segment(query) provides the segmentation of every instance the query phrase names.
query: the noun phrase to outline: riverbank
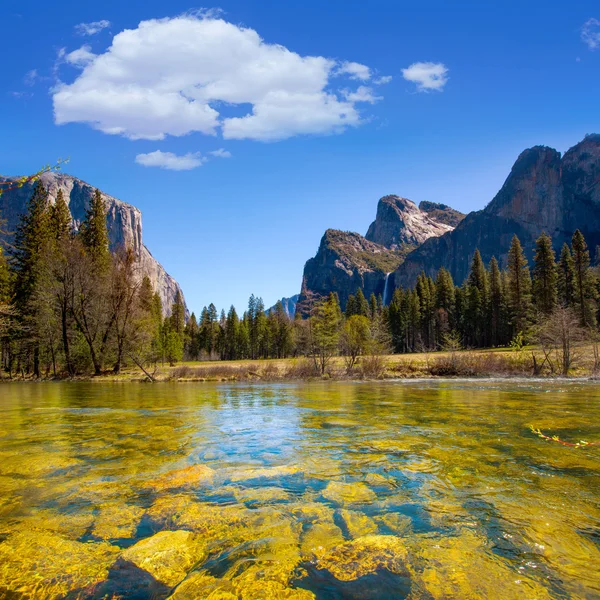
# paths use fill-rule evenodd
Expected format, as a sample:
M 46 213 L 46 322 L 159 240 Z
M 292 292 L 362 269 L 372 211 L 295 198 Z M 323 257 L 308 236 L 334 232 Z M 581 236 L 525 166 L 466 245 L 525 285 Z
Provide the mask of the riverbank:
M 216 361 L 190 361 L 171 366 L 167 364 L 146 368 L 146 373 L 134 366 L 125 368 L 117 375 L 110 371 L 98 376 L 80 375 L 73 378 L 45 376 L 41 380 L 55 380 L 137 382 L 143 381 L 164 382 L 185 382 L 262 381 L 266 382 L 318 380 L 368 380 L 446 378 L 474 378 L 491 377 L 514 378 L 544 377 L 551 378 L 562 376 L 561 365 L 553 355 L 547 357 L 539 348 L 527 347 L 520 350 L 501 348 L 452 352 L 428 352 L 360 357 L 355 365 L 349 370 L 345 357 L 332 357 L 323 376 L 312 359 L 306 357 L 262 360 Z M 598 373 L 595 364 L 593 348 L 585 346 L 578 349 L 568 377 L 583 378 L 597 377 Z M 14 376 L 10 378 L 3 372 L 1 381 L 37 381 L 29 377 Z

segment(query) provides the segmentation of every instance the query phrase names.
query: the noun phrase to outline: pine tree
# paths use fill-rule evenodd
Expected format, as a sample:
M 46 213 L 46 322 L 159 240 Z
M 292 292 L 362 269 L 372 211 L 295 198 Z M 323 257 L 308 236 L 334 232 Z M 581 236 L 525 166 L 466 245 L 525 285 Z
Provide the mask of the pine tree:
M 582 326 L 593 326 L 595 323 L 595 290 L 593 278 L 589 268 L 590 264 L 590 260 L 589 251 L 583 235 L 579 230 L 576 230 L 573 236 L 572 241 L 573 264 L 574 270 L 574 293 L 576 309 Z
M 327 299 L 317 304 L 311 317 L 311 337 L 310 344 L 315 366 L 321 374 L 325 374 L 327 366 L 331 358 L 336 352 L 338 347 L 342 320 L 340 307 L 335 295 L 332 292 Z
M 557 279 L 558 301 L 562 307 L 571 307 L 574 303 L 574 268 L 572 255 L 568 244 L 564 242 L 561 252 L 559 262 L 557 268 Z
M 443 267 L 438 270 L 436 277 L 435 289 L 436 327 L 436 339 L 438 343 L 442 340 L 443 336 L 451 330 L 455 328 L 455 288 L 451 274 Z
M 42 272 L 43 258 L 50 236 L 50 231 L 47 206 L 48 202 L 48 193 L 39 180 L 35 186 L 27 207 L 27 211 L 23 214 L 17 227 L 16 238 L 13 253 L 15 304 L 23 326 L 22 331 L 28 333 L 28 340 L 23 340 L 28 345 L 28 353 L 33 352 L 33 372 L 36 377 L 40 377 L 40 348 L 39 331 L 33 301 Z
M 347 300 L 346 305 L 345 314 L 346 318 L 349 318 L 354 315 L 357 314 L 356 301 L 355 296 L 351 294 L 350 294 Z
M 487 337 L 488 289 L 488 275 L 484 264 L 478 249 L 476 249 L 472 260 L 470 273 L 468 279 L 469 292 L 467 301 L 471 335 L 470 339 L 476 346 L 484 346 L 488 342 Z
M 356 294 L 355 299 L 355 313 L 362 316 L 369 317 L 370 312 L 368 303 L 361 288 L 359 288 Z
M 396 352 L 404 352 L 407 350 L 406 343 L 406 337 L 407 315 L 404 298 L 405 292 L 398 286 L 394 291 L 391 301 L 388 308 L 388 321 L 393 347 Z
M 417 278 L 416 290 L 419 300 L 421 323 L 421 340 L 427 349 L 432 348 L 434 344 L 435 310 L 435 286 L 432 280 L 426 276 L 423 271 Z
M 53 240 L 58 241 L 68 238 L 71 232 L 71 225 L 72 221 L 70 212 L 64 199 L 62 190 L 59 189 L 55 203 L 50 208 L 49 213 L 50 229 Z
M 230 308 L 226 318 L 224 339 L 225 347 L 225 356 L 227 360 L 232 360 L 239 358 L 237 349 L 239 330 L 239 319 L 236 311 L 233 305 Z
M 501 273 L 496 258 L 492 257 L 489 268 L 490 291 L 489 316 L 489 339 L 492 346 L 496 346 L 503 343 L 503 332 L 505 325 L 504 321 L 506 316 L 505 305 L 504 292 Z
M 185 325 L 185 308 L 182 296 L 179 290 L 177 290 L 171 310 L 171 330 L 177 333 L 183 340 Z
M 199 328 L 196 316 L 194 312 L 192 312 L 185 328 L 186 346 L 186 355 L 192 360 L 197 360 L 199 355 Z
M 378 315 L 378 306 L 377 299 L 374 293 L 372 293 L 369 299 L 369 318 L 373 321 L 375 320 Z
M 529 270 L 527 260 L 524 254 L 518 237 L 514 234 L 508 256 L 508 303 L 510 311 L 512 330 L 513 337 L 519 333 L 526 333 L 529 323 L 529 317 L 531 310 L 531 279 Z
M 27 305 L 34 291 L 35 284 L 38 277 L 41 258 L 43 249 L 49 237 L 49 225 L 47 208 L 48 200 L 48 193 L 39 180 L 35 186 L 32 196 L 29 201 L 26 212 L 22 215 L 16 231 L 16 237 L 13 252 L 13 267 L 15 274 L 15 300 L 20 313 L 25 315 L 27 311 Z
M 411 290 L 407 296 L 407 342 L 406 346 L 409 351 L 415 351 L 420 340 L 421 311 L 419 295 L 416 290 Z
M 544 315 L 550 315 L 556 306 L 557 300 L 557 274 L 554 251 L 552 247 L 552 240 L 544 231 L 536 241 L 536 248 L 533 271 L 533 297 L 536 307 Z
M 99 190 L 96 190 L 92 199 L 89 207 L 86 211 L 85 216 L 80 229 L 80 237 L 85 248 L 88 253 L 92 258 L 94 265 L 100 270 L 106 270 L 110 263 L 109 242 L 106 219 L 106 209 Z

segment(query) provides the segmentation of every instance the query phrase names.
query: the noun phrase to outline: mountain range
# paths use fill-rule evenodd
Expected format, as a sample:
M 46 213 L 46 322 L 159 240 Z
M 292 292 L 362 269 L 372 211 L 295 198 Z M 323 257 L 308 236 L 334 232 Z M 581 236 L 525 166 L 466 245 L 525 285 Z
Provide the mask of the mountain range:
M 349 296 L 361 288 L 366 296 L 385 294 L 384 302 L 389 302 L 396 286 L 413 287 L 420 272 L 433 276 L 444 266 L 459 285 L 467 277 L 474 252 L 478 248 L 486 264 L 494 255 L 504 267 L 512 238 L 516 233 L 531 262 L 536 238 L 544 231 L 552 237 L 554 248 L 558 253 L 564 242 L 569 242 L 575 230 L 580 228 L 592 250 L 600 244 L 600 134 L 590 134 L 562 155 L 557 150 L 544 146 L 536 146 L 521 152 L 501 189 L 485 208 L 465 215 L 447 205 L 424 201 L 417 206 L 413 201 L 394 195 L 385 196 L 379 200 L 375 220 L 369 227 L 366 235 L 330 229 L 325 232 L 315 256 L 307 261 L 304 270 L 298 309 L 306 313 L 311 300 L 336 291 L 343 308 Z

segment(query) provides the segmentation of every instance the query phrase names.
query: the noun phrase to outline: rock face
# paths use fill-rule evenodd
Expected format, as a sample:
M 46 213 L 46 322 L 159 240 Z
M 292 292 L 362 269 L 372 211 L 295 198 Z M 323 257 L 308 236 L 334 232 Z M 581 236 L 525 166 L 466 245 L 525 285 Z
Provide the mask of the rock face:
M 393 271 L 401 262 L 406 253 L 407 249 L 397 250 L 387 248 L 371 241 L 356 233 L 328 229 L 323 237 L 315 257 L 308 260 L 305 266 L 302 289 L 299 302 L 299 309 L 304 315 L 307 310 L 307 303 L 312 296 L 323 297 L 333 291 L 338 293 L 340 304 L 344 309 L 349 295 L 361 288 L 367 298 L 373 293 L 377 296 L 384 293 L 386 274 Z
M 179 285 L 152 255 L 142 241 L 142 215 L 140 210 L 135 207 L 101 192 L 107 212 L 107 226 L 112 251 L 121 245 L 132 248 L 138 260 L 140 276 L 148 275 L 155 290 L 160 294 L 164 312 L 168 315 L 178 290 L 182 293 Z M 49 201 L 53 204 L 60 189 L 72 215 L 74 228 L 78 229 L 85 216 L 85 212 L 95 191 L 92 186 L 72 176 L 61 173 L 46 173 L 41 176 L 42 183 L 49 190 Z M 7 192 L 0 197 L 0 216 L 6 220 L 6 231 L 14 232 L 21 216 L 25 211 L 33 190 L 34 183 L 29 183 L 18 189 Z
M 443 224 L 448 225 L 454 228 L 464 219 L 465 215 L 462 213 L 444 204 L 427 201 L 421 201 L 419 204 L 419 210 L 426 213 L 433 220 Z
M 366 235 L 366 239 L 391 249 L 400 248 L 406 245 L 418 245 L 433 237 L 438 237 L 452 230 L 454 226 L 445 222 L 450 219 L 447 208 L 458 215 L 462 214 L 443 205 L 426 204 L 427 209 L 422 210 L 411 200 L 394 195 L 388 195 L 379 200 L 377 210 L 376 219 L 370 226 Z
M 297 294 L 286 299 L 285 297 L 280 300 L 283 306 L 284 311 L 289 318 L 294 319 L 296 311 L 296 306 L 301 295 Z M 276 305 L 274 305 L 266 310 L 266 314 L 268 314 L 274 310 Z
M 552 237 L 554 248 L 558 253 L 564 242 L 569 242 L 575 229 L 582 230 L 593 257 L 596 246 L 600 244 L 600 135 L 594 134 L 588 136 L 561 157 L 560 153 L 550 147 L 538 146 L 526 150 L 519 156 L 503 186 L 496 196 L 483 210 L 471 213 L 460 222 L 455 229 L 438 238 L 429 239 L 408 255 L 393 276 L 393 286 L 413 286 L 420 271 L 433 276 L 441 266 L 448 269 L 458 285 L 467 276 L 474 251 L 478 247 L 486 264 L 494 255 L 504 267 L 513 234 L 518 236 L 529 260 L 533 258 L 535 239 L 544 231 Z
M 376 218 L 369 228 L 366 237 L 353 233 L 330 229 L 323 236 L 316 256 L 307 261 L 304 270 L 302 290 L 298 303 L 299 310 L 306 315 L 310 299 L 326 296 L 332 291 L 338 294 L 341 306 L 345 307 L 349 295 L 361 288 L 367 299 L 372 294 L 385 296 L 384 301 L 389 301 L 390 291 L 386 285 L 388 275 L 398 267 L 411 250 L 428 239 L 445 234 L 453 230 L 453 223 L 460 221 L 464 215 L 445 205 L 423 202 L 419 208 L 412 200 L 393 195 L 379 199 Z

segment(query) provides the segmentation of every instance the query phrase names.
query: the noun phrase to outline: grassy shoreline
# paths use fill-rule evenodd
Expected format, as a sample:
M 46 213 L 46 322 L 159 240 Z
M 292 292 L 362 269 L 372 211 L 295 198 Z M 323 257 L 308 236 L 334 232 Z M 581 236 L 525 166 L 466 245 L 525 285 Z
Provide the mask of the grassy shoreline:
M 459 351 L 452 353 L 442 351 L 361 357 L 352 370 L 347 369 L 343 357 L 333 357 L 324 376 L 315 369 L 312 358 L 296 358 L 225 361 L 191 361 L 179 363 L 175 366 L 161 365 L 147 369 L 156 382 L 227 382 L 346 381 L 497 378 L 512 379 L 561 379 L 559 372 L 547 365 L 541 372 L 535 372 L 533 356 L 540 362 L 542 351 L 533 346 L 517 351 L 504 348 Z M 3 372 L 0 382 L 73 381 L 114 382 L 150 382 L 149 377 L 136 367 L 129 367 L 122 370 L 118 375 L 108 372 L 98 376 L 84 375 L 74 377 L 48 376 L 37 379 L 18 376 L 9 377 Z M 582 347 L 575 365 L 570 374 L 569 379 L 595 379 L 598 375 L 595 369 L 592 348 Z

